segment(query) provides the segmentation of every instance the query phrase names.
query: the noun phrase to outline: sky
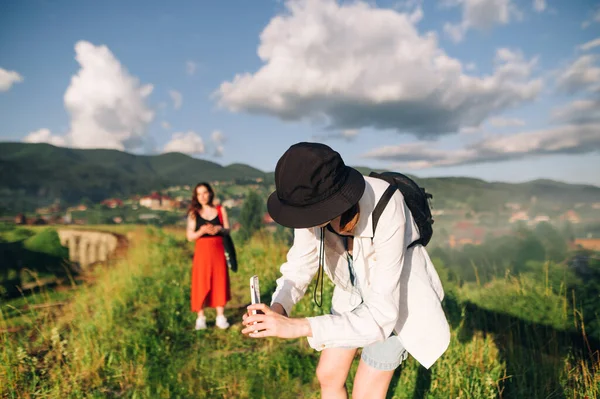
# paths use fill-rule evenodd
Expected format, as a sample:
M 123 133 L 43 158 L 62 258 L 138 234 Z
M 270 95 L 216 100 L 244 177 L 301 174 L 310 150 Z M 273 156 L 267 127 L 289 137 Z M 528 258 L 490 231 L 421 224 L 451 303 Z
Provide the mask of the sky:
M 244 163 L 265 171 L 273 171 L 278 159 L 294 142 L 309 141 L 326 143 L 341 154 L 346 164 L 391 170 L 422 176 L 469 176 L 491 181 L 522 182 L 540 178 L 600 186 L 600 0 L 448 0 L 362 1 L 323 0 L 199 1 L 107 0 L 100 2 L 30 0 L 0 2 L 0 142 L 43 142 L 73 148 L 111 148 L 138 154 L 157 154 L 176 151 L 222 164 Z

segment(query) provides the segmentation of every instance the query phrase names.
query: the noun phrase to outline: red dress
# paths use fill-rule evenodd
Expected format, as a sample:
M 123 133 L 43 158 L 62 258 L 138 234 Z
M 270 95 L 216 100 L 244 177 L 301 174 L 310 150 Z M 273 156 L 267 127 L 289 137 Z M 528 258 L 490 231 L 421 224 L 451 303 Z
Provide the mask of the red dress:
M 231 298 L 229 275 L 225 257 L 222 237 L 219 235 L 202 235 L 195 243 L 191 281 L 191 311 L 198 312 L 205 307 L 223 307 Z M 218 214 L 213 220 L 207 221 L 198 215 L 196 215 L 196 232 L 204 223 L 210 223 L 216 225 L 223 225 L 221 219 L 221 210 L 219 205 L 217 208 Z

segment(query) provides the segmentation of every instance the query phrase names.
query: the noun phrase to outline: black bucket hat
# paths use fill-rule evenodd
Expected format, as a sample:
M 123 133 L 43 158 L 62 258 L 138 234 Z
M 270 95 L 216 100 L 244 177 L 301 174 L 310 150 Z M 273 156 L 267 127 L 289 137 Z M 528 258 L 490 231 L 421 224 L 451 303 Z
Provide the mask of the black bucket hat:
M 294 228 L 305 228 L 318 226 L 335 218 L 343 213 L 357 203 L 362 196 L 365 188 L 365 180 L 361 173 L 353 168 L 346 166 L 339 153 L 333 150 L 329 146 L 318 143 L 301 142 L 291 146 L 282 156 L 277 163 L 275 171 L 275 181 L 276 191 L 269 196 L 267 203 L 268 211 L 273 220 L 284 226 Z

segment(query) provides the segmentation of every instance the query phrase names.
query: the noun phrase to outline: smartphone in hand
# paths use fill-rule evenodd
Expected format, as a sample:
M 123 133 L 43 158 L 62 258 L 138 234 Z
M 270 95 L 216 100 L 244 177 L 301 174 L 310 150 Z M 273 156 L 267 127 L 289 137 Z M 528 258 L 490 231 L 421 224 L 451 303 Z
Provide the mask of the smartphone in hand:
M 260 294 L 259 279 L 257 275 L 255 275 L 250 278 L 250 288 L 251 302 L 252 304 L 256 304 L 261 303 L 260 298 Z M 262 311 L 252 310 L 251 313 L 252 315 L 259 314 L 263 314 L 263 312 Z

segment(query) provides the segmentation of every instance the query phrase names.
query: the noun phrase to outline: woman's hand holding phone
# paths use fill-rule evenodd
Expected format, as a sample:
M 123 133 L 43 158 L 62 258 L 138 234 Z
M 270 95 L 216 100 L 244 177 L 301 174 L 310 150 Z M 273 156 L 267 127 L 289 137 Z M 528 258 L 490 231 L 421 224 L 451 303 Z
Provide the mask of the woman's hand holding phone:
M 310 324 L 306 318 L 291 318 L 281 315 L 270 308 L 265 304 L 255 304 L 248 307 L 248 311 L 261 311 L 265 314 L 244 315 L 242 324 L 246 327 L 241 332 L 253 338 L 273 337 L 286 338 L 296 338 L 306 336 L 312 336 L 312 332 Z
M 303 336 L 312 336 L 311 328 L 307 319 L 292 319 L 287 317 L 285 310 L 281 304 L 277 303 L 273 303 L 273 309 L 266 305 L 260 303 L 260 292 L 258 276 L 255 275 L 250 278 L 250 292 L 252 305 L 248 306 L 248 314 L 244 314 L 242 323 L 245 327 L 241 332 L 254 338 L 258 338 L 272 336 L 283 338 L 295 338 Z

